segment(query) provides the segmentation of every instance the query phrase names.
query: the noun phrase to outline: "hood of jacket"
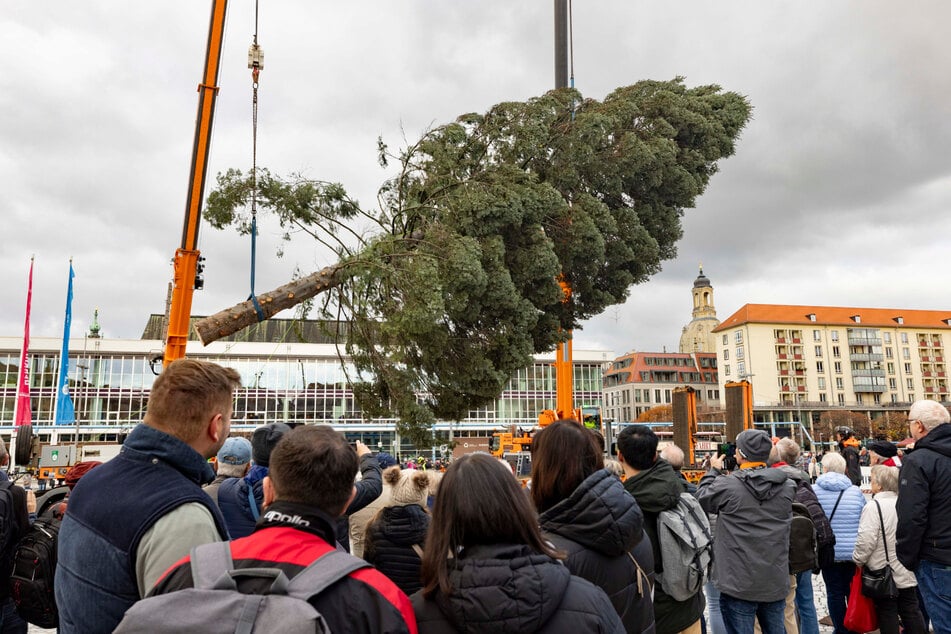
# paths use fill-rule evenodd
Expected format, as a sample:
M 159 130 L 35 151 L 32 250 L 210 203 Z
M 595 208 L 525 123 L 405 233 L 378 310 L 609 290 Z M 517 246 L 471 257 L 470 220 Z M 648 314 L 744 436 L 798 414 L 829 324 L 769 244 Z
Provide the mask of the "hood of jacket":
M 423 543 L 430 521 L 430 517 L 424 509 L 417 504 L 385 507 L 381 512 L 379 524 L 383 536 L 394 544 L 402 546 L 410 546 Z
M 623 486 L 636 500 L 641 509 L 646 512 L 655 513 L 670 509 L 677 505 L 681 494 L 687 490 L 686 481 L 679 476 L 669 463 L 659 458 L 651 468 L 626 479 Z
M 915 450 L 926 448 L 934 451 L 947 457 L 951 457 L 951 423 L 946 423 L 936 427 L 925 436 L 919 440 L 915 442 Z
M 435 598 L 441 611 L 459 632 L 473 633 L 486 631 L 516 633 L 538 631 L 556 613 L 570 582 L 570 574 L 567 567 L 545 555 L 539 554 L 522 545 L 485 545 L 468 548 L 454 563 L 449 575 L 453 590 L 449 596 L 437 592 Z
M 606 470 L 602 469 L 594 473 L 583 481 L 571 495 L 540 515 L 539 520 L 542 530 L 562 536 L 607 556 L 616 557 L 629 551 L 641 538 L 643 527 L 643 515 L 636 501 L 624 488 L 619 479 Z
M 851 480 L 846 475 L 835 472 L 829 472 L 821 475 L 816 480 L 815 485 L 823 489 L 833 491 L 838 491 L 847 489 L 853 485 Z
M 782 491 L 786 482 L 790 478 L 784 470 L 763 467 L 748 469 L 739 469 L 733 472 L 734 476 L 750 491 L 754 498 L 761 502 L 771 499 Z

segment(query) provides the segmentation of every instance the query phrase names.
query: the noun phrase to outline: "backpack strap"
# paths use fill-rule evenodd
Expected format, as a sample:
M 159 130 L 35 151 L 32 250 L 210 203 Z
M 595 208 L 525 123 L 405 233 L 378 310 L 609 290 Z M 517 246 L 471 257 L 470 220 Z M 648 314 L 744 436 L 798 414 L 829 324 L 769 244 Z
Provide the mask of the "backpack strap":
M 421 560 L 423 557 L 423 551 L 422 547 L 418 544 L 414 544 L 413 543 L 412 548 Z
M 829 517 L 830 525 L 834 516 L 845 490 L 844 489 L 840 491 L 835 504 L 833 508 L 832 512 Z
M 231 571 L 235 569 L 231 553 L 230 542 L 213 542 L 193 547 L 190 556 L 191 571 L 194 587 L 200 589 L 212 589 L 220 578 L 227 575 Z
M 881 532 L 883 545 L 885 552 L 886 562 L 890 567 L 890 560 L 888 552 L 887 539 L 883 519 L 883 514 L 879 502 L 873 498 L 873 502 L 875 503 L 877 508 L 880 521 Z
M 290 580 L 287 590 L 288 595 L 305 600 L 305 601 L 319 594 L 328 587 L 353 572 L 363 568 L 371 567 L 369 563 L 345 551 L 339 550 L 332 550 L 317 559 Z
M 260 511 L 259 511 L 255 497 L 254 496 L 253 487 L 249 482 L 248 487 L 248 495 L 250 510 L 252 515 L 255 522 L 257 522 L 260 516 Z

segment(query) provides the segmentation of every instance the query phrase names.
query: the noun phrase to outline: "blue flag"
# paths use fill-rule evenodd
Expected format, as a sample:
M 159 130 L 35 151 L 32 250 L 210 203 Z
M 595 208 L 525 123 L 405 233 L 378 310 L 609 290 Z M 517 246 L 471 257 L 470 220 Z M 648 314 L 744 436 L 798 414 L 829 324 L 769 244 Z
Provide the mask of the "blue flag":
M 55 409 L 55 425 L 71 424 L 75 422 L 74 406 L 69 391 L 67 378 L 68 372 L 68 354 L 71 320 L 71 307 L 73 296 L 73 284 L 74 272 L 71 260 L 70 262 L 69 277 L 62 348 L 60 362 L 58 388 Z

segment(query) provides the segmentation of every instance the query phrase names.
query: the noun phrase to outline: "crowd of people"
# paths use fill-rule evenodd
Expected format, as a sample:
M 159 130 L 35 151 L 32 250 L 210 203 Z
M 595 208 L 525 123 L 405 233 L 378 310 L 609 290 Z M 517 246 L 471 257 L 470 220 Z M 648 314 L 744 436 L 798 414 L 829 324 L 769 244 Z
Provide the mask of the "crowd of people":
M 55 591 L 60 632 L 216 631 L 259 619 L 297 618 L 298 610 L 266 608 L 274 593 L 296 597 L 333 632 L 494 632 L 781 633 L 819 631 L 811 577 L 822 574 L 835 632 L 845 632 L 846 605 L 856 565 L 875 570 L 891 566 L 898 596 L 874 601 L 882 634 L 926 632 L 929 619 L 936 632 L 951 632 L 951 490 L 942 486 L 951 474 L 951 428 L 947 409 L 934 401 L 917 401 L 909 412 L 909 430 L 916 446 L 897 467 L 891 443 L 872 443 L 871 503 L 849 476 L 852 442 L 842 436 L 840 451 L 826 453 L 813 485 L 798 445 L 789 438 L 775 442 L 761 430 L 745 430 L 736 437 L 736 469 L 726 470 L 723 456 L 711 456 L 705 476 L 693 487 L 683 476 L 683 451 L 670 444 L 659 452 L 659 440 L 649 426 L 627 426 L 617 437 L 617 461 L 605 458 L 601 439 L 574 421 L 557 421 L 534 434 L 531 482 L 523 487 L 507 463 L 481 451 L 456 458 L 444 470 L 411 468 L 358 442 L 354 447 L 329 426 L 269 424 L 256 429 L 249 440 L 230 435 L 233 393 L 240 381 L 234 370 L 188 358 L 174 362 L 155 380 L 144 419 L 129 435 L 119 456 L 83 473 L 62 509 Z M 200 605 L 212 606 L 207 593 L 227 590 L 262 601 L 209 623 Z M 799 566 L 793 517 L 799 507 L 814 525 L 815 556 L 804 570 Z M 685 562 L 674 540 L 678 530 L 699 531 L 708 550 Z M 26 632 L 8 596 L 0 613 L 0 632 Z

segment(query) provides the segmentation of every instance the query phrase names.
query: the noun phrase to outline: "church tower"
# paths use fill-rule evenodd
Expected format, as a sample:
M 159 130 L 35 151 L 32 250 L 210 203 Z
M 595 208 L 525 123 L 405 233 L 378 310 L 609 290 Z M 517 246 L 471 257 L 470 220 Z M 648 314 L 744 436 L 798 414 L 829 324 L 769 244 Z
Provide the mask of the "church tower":
M 717 318 L 713 298 L 713 288 L 711 282 L 703 273 L 702 264 L 699 269 L 699 274 L 694 282 L 692 291 L 693 301 L 692 321 L 684 327 L 680 339 L 679 352 L 684 353 L 707 352 L 715 352 L 715 338 L 710 332 L 721 323 Z

